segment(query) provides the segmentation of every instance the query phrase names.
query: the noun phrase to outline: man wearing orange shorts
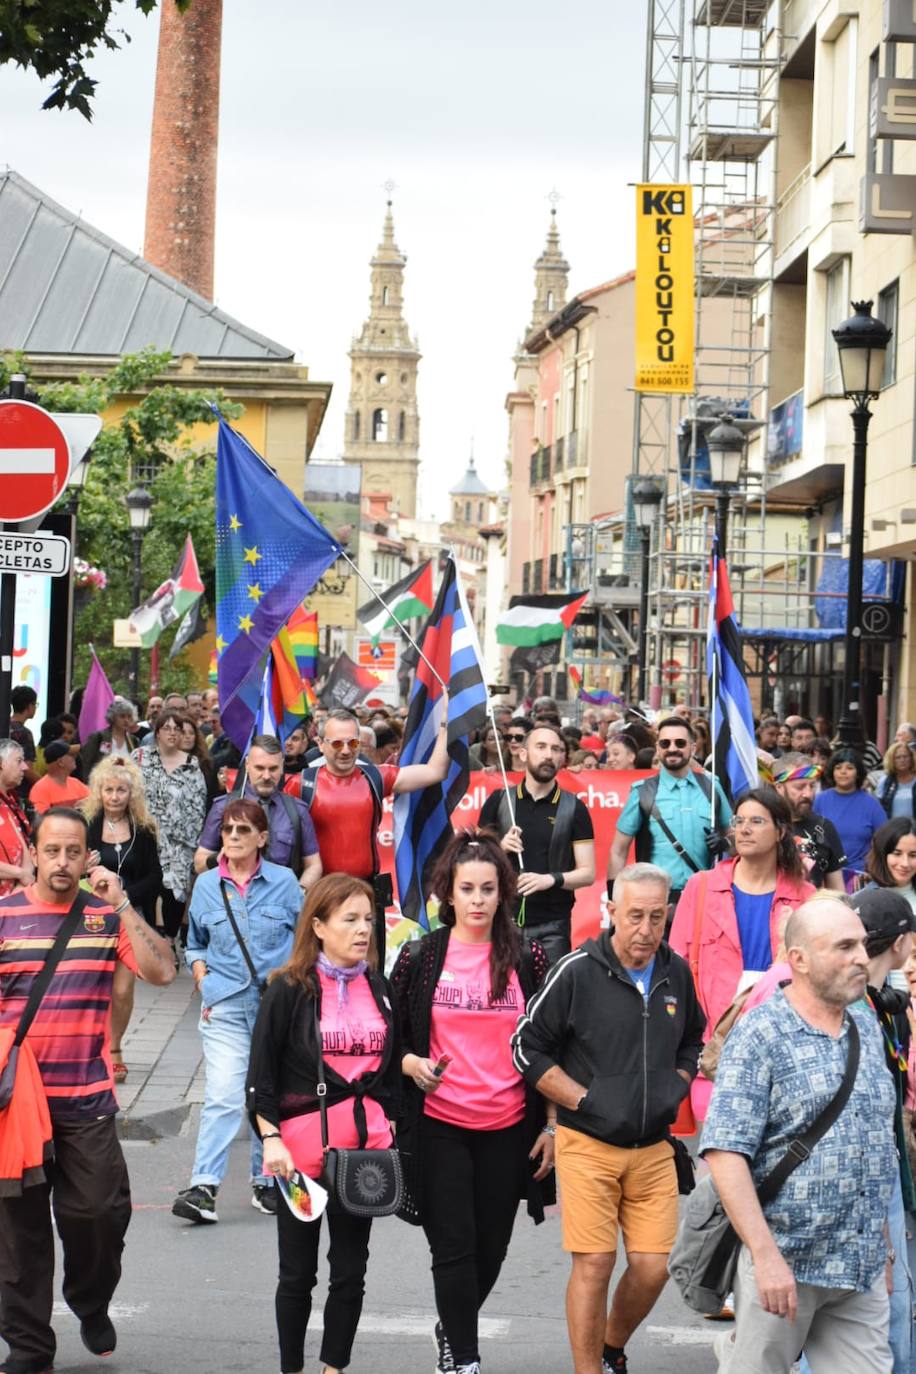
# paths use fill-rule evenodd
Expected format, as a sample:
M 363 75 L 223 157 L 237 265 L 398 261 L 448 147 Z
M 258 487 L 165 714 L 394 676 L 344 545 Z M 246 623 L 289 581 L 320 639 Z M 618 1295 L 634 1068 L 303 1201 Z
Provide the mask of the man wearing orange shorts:
M 572 1270 L 567 1292 L 567 1320 L 575 1374 L 627 1374 L 626 1342 L 656 1303 L 667 1279 L 667 1261 L 678 1225 L 678 1187 L 669 1130 L 696 1071 L 706 1021 L 697 1001 L 689 965 L 663 941 L 668 908 L 669 876 L 655 865 L 640 863 L 626 867 L 616 877 L 611 905 L 612 929 L 559 960 L 520 1020 L 513 1039 L 514 1064 L 527 1080 L 558 1107 L 556 1165 L 561 1197 L 564 1248 L 572 1253 Z M 608 1312 L 608 1289 L 616 1257 L 619 1230 L 623 1236 L 628 1259 Z

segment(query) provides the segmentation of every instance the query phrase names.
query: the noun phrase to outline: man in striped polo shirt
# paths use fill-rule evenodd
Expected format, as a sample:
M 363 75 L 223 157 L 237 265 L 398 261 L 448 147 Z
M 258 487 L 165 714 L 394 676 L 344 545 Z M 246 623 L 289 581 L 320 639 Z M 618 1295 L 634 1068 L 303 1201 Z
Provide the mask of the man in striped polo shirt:
M 131 1211 L 128 1173 L 115 1128 L 116 1101 L 107 1044 L 113 972 L 119 961 L 156 986 L 170 983 L 176 974 L 170 947 L 131 906 L 116 875 L 98 865 L 87 873 L 91 894 L 27 1034 L 47 1094 L 53 1130 L 54 1157 L 45 1182 L 25 1188 L 18 1196 L 0 1196 L 0 1333 L 11 1349 L 0 1365 L 0 1374 L 46 1374 L 52 1367 L 57 1342 L 51 1327 L 54 1252 L 50 1205 L 53 1191 L 54 1214 L 64 1256 L 63 1297 L 80 1320 L 83 1343 L 95 1355 L 111 1354 L 117 1339 L 107 1309 L 121 1275 L 121 1254 Z M 88 861 L 87 824 L 79 812 L 59 807 L 38 818 L 30 851 L 37 872 L 34 883 L 0 900 L 0 1027 L 17 1026 L 31 987 L 76 896 Z

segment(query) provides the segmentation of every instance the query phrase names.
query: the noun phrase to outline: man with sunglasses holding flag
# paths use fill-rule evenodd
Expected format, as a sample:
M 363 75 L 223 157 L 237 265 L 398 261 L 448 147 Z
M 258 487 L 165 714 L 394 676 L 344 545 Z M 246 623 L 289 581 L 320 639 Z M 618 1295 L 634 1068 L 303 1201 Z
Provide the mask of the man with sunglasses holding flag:
M 689 722 L 674 715 L 659 722 L 657 750 L 660 765 L 657 774 L 634 784 L 619 819 L 610 850 L 607 873 L 609 896 L 614 879 L 626 865 L 631 842 L 635 836 L 637 861 L 653 863 L 666 871 L 671 878 L 670 907 L 674 910 L 684 887 L 693 874 L 709 868 L 728 847 L 726 834 L 731 808 L 717 779 L 696 767 L 693 758 L 694 735 Z M 714 788 L 716 825 L 710 826 Z

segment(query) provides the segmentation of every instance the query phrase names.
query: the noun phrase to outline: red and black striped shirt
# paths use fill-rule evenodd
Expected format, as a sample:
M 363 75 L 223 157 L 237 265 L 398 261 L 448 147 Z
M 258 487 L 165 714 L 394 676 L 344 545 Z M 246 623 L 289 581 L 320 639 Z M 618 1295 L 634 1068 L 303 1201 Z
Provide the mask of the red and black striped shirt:
M 113 1115 L 118 1111 L 110 1065 L 109 1026 L 113 972 L 119 961 L 136 973 L 137 965 L 126 930 L 110 904 L 90 894 L 80 922 L 63 955 L 26 1037 L 37 1061 L 54 1121 Z M 0 900 L 0 1026 L 17 1025 L 34 981 L 69 908 L 41 902 L 33 885 Z

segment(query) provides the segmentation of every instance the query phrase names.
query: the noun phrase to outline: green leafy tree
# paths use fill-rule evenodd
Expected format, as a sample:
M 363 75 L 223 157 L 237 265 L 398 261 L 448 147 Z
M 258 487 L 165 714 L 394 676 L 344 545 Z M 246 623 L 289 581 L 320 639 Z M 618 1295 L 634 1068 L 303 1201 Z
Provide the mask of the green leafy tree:
M 0 0 L 0 65 L 12 62 L 20 67 L 34 71 L 40 79 L 56 78 L 51 94 L 43 103 L 43 108 L 75 109 L 90 121 L 97 82 L 88 75 L 85 64 L 100 45 L 116 51 L 131 36 L 115 25 L 116 7 L 127 0 Z M 148 16 L 156 7 L 158 0 L 134 0 L 134 6 Z M 181 11 L 187 10 L 192 0 L 167 0 Z
M 133 610 L 132 581 L 133 547 L 125 496 L 137 479 L 145 483 L 153 498 L 151 518 L 142 546 L 142 596 L 147 596 L 170 575 L 189 532 L 193 541 L 209 606 L 214 604 L 215 548 L 215 403 L 227 418 L 238 417 L 244 407 L 228 401 L 220 391 L 185 390 L 160 381 L 172 355 L 147 349 L 138 354 L 124 356 L 104 378 L 82 375 L 74 381 L 35 386 L 42 405 L 53 412 L 105 412 L 118 400 L 134 398 L 120 417 L 105 426 L 93 446 L 88 478 L 80 498 L 77 528 L 77 555 L 107 573 L 107 588 L 79 600 L 75 617 L 73 683 L 77 685 L 86 681 L 91 659 L 89 645 L 93 643 L 115 690 L 127 690 L 130 651 L 112 648 L 112 622 Z M 181 654 L 169 665 L 168 650 L 177 628 L 172 626 L 160 637 L 160 686 L 178 691 L 192 685 L 193 670 Z M 28 358 L 12 354 L 0 362 L 0 387 L 5 386 L 11 371 L 28 371 Z M 202 424 L 213 426 L 204 444 L 190 442 L 188 428 Z M 143 694 L 149 682 L 149 654 L 141 652 L 139 691 Z

